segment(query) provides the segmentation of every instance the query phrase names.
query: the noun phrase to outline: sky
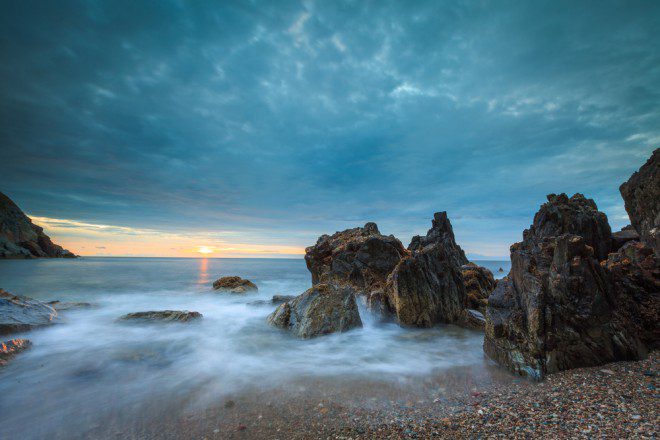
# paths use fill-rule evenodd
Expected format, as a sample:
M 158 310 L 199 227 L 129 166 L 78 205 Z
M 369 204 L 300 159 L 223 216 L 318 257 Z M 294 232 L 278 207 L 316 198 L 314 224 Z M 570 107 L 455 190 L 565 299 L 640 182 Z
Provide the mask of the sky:
M 406 246 L 413 235 L 426 233 L 435 211 L 448 211 L 458 242 L 471 258 L 506 258 L 548 193 L 583 193 L 595 200 L 615 230 L 629 223 L 618 188 L 660 145 L 660 1 L 456 1 L 107 1 L 0 1 L 0 190 L 9 196 L 59 243 L 80 255 L 256 257 L 297 257 L 321 235 L 375 221 L 383 234 L 395 234 Z

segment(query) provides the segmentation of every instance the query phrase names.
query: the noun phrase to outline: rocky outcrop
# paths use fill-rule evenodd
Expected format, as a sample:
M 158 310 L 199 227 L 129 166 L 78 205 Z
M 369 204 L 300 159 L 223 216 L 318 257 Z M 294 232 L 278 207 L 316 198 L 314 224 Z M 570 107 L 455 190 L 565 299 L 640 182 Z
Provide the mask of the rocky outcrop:
M 484 267 L 479 266 L 474 263 L 469 263 L 460 267 L 467 298 L 467 308 L 477 310 L 483 314 L 488 303 L 488 298 L 495 288 L 497 283 L 491 271 Z
M 534 218 L 532 226 L 523 233 L 523 241 L 510 247 L 512 267 L 508 276 L 501 280 L 489 298 L 486 319 L 484 350 L 492 358 L 512 371 L 538 379 L 550 373 L 572 368 L 597 365 L 618 360 L 637 359 L 647 354 L 647 337 L 640 332 L 638 323 L 643 316 L 652 316 L 658 305 L 649 303 L 648 310 L 640 307 L 635 295 L 651 299 L 646 281 L 640 281 L 638 264 L 626 259 L 633 265 L 625 269 L 621 264 L 621 257 L 611 256 L 612 262 L 608 265 L 605 261 L 612 245 L 610 228 L 605 215 L 597 210 L 595 203 L 578 193 L 569 199 L 565 194 L 548 196 L 548 203 L 544 204 Z M 623 253 L 634 244 L 630 243 L 621 248 Z
M 632 225 L 645 243 L 653 249 L 657 256 L 660 256 L 660 149 L 656 149 L 646 163 L 636 172 L 631 176 L 629 180 L 620 186 L 620 192 L 624 200 L 626 210 L 630 218 Z
M 194 311 L 183 311 L 165 310 L 163 311 L 150 311 L 130 313 L 119 318 L 122 320 L 148 322 L 186 322 L 202 318 L 202 314 Z
M 49 237 L 44 233 L 42 228 L 34 224 L 11 199 L 4 194 L 0 192 L 0 258 L 33 258 L 40 257 L 63 258 L 74 258 L 74 254 L 53 243 Z
M 213 283 L 213 288 L 216 290 L 223 291 L 231 293 L 240 293 L 238 294 L 246 293 L 250 291 L 257 291 L 258 287 L 254 283 L 250 281 L 237 276 L 226 276 L 228 277 L 223 277 L 217 280 Z
M 353 287 L 358 294 L 364 296 L 370 308 L 380 311 L 385 311 L 383 292 L 388 276 L 407 252 L 399 240 L 392 236 L 385 236 L 380 233 L 375 223 L 368 223 L 363 227 L 349 229 L 336 233 L 331 236 L 322 235 L 314 246 L 306 248 L 305 260 L 308 268 L 312 275 L 312 284 L 327 283 L 333 283 Z
M 276 327 L 288 330 L 299 338 L 305 339 L 337 332 L 344 332 L 362 325 L 353 289 L 348 286 L 340 286 L 328 283 L 321 283 L 315 285 L 299 296 L 292 300 L 281 304 L 272 314 L 267 317 L 267 322 Z
M 402 258 L 390 275 L 385 289 L 389 307 L 394 313 L 398 322 L 406 326 L 429 327 L 438 323 L 465 323 L 466 303 L 466 295 L 460 265 L 468 263 L 462 250 L 456 245 L 451 225 L 445 212 L 435 214 L 432 226 L 425 237 L 414 236 L 408 248 L 410 253 Z
M 382 236 L 375 223 L 367 223 L 364 227 L 351 229 L 320 237 L 315 246 L 307 247 L 305 259 L 312 276 L 313 284 L 330 283 L 353 288 L 357 294 L 366 298 L 366 303 L 370 309 L 387 316 L 393 316 L 401 325 L 410 326 L 428 327 L 438 323 L 449 323 L 466 324 L 466 295 L 460 268 L 468 262 L 462 250 L 456 243 L 451 225 L 445 211 L 434 214 L 431 228 L 425 236 L 414 236 L 407 250 L 395 236 Z
M 54 309 L 45 303 L 30 298 L 13 295 L 1 289 L 0 290 L 0 334 L 5 334 L 30 330 L 34 328 L 50 325 L 55 323 L 58 315 Z
M 13 339 L 8 341 L 2 342 L 0 344 L 0 367 L 4 366 L 15 356 L 19 353 L 25 350 L 31 346 L 31 342 L 27 339 Z
M 547 196 L 548 202 L 543 205 L 535 216 L 531 227 L 523 232 L 523 242 L 535 246 L 548 237 L 555 237 L 565 234 L 574 234 L 583 237 L 586 244 L 594 249 L 594 256 L 600 261 L 606 258 L 611 249 L 611 229 L 606 215 L 598 210 L 594 201 L 578 193 L 569 198 L 563 193 L 558 195 L 552 194 Z

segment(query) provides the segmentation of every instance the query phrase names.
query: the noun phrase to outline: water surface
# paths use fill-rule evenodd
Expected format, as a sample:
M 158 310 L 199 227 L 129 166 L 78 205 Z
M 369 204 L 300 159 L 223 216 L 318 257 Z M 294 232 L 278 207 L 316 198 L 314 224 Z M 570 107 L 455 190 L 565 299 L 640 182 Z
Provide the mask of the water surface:
M 488 363 L 482 352 L 482 333 L 451 326 L 443 326 L 422 330 L 403 329 L 392 323 L 382 323 L 361 308 L 364 327 L 345 333 L 302 341 L 266 324 L 265 318 L 275 306 L 249 304 L 255 300 L 268 299 L 275 294 L 299 294 L 311 285 L 310 276 L 302 259 L 162 259 L 137 258 L 83 258 L 75 260 L 4 261 L 0 263 L 0 286 L 13 293 L 45 300 L 82 301 L 93 303 L 93 308 L 61 312 L 61 324 L 11 337 L 27 337 L 33 341 L 33 347 L 19 356 L 0 372 L 0 438 L 42 438 L 57 434 L 63 438 L 83 431 L 118 412 L 134 407 L 136 411 L 146 402 L 162 399 L 182 405 L 200 407 L 250 389 L 280 388 L 305 379 L 326 381 L 366 380 L 398 384 L 407 379 L 441 374 L 444 370 L 469 369 L 482 372 Z M 205 317 L 199 322 L 180 324 L 128 324 L 116 321 L 121 315 L 132 312 L 166 309 L 199 311 Z M 214 292 L 211 287 L 213 280 L 225 275 L 238 275 L 253 281 L 259 286 L 258 294 L 236 295 Z M 509 270 L 508 262 L 493 261 L 482 263 L 500 277 Z

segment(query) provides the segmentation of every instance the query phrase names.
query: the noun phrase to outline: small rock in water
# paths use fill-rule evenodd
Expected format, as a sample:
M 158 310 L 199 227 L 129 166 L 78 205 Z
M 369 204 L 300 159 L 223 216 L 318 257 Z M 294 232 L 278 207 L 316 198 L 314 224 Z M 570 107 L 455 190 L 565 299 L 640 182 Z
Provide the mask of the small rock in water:
M 220 278 L 213 283 L 213 287 L 215 290 L 224 291 L 231 293 L 236 293 L 241 294 L 246 293 L 249 291 L 257 291 L 258 287 L 254 283 L 250 281 L 237 276 L 229 276 Z
M 224 407 L 227 408 L 233 408 L 235 406 L 235 402 L 233 400 L 229 400 L 225 402 Z
M 162 322 L 186 322 L 202 318 L 202 314 L 194 311 L 180 311 L 166 310 L 164 311 L 151 311 L 130 313 L 119 318 L 121 320 L 132 320 L 149 322 L 153 322 L 157 321 Z
M 6 365 L 15 355 L 31 346 L 31 341 L 27 339 L 14 339 L 0 343 L 0 367 Z

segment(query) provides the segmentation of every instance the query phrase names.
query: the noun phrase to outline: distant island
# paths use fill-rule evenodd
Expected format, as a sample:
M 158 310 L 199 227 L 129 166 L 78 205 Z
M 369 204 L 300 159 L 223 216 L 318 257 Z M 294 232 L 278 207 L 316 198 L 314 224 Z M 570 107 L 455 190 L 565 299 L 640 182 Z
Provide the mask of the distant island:
M 43 228 L 34 224 L 14 202 L 6 195 L 0 192 L 0 258 L 5 259 L 44 258 L 76 258 L 76 255 L 56 244 L 43 232 Z

